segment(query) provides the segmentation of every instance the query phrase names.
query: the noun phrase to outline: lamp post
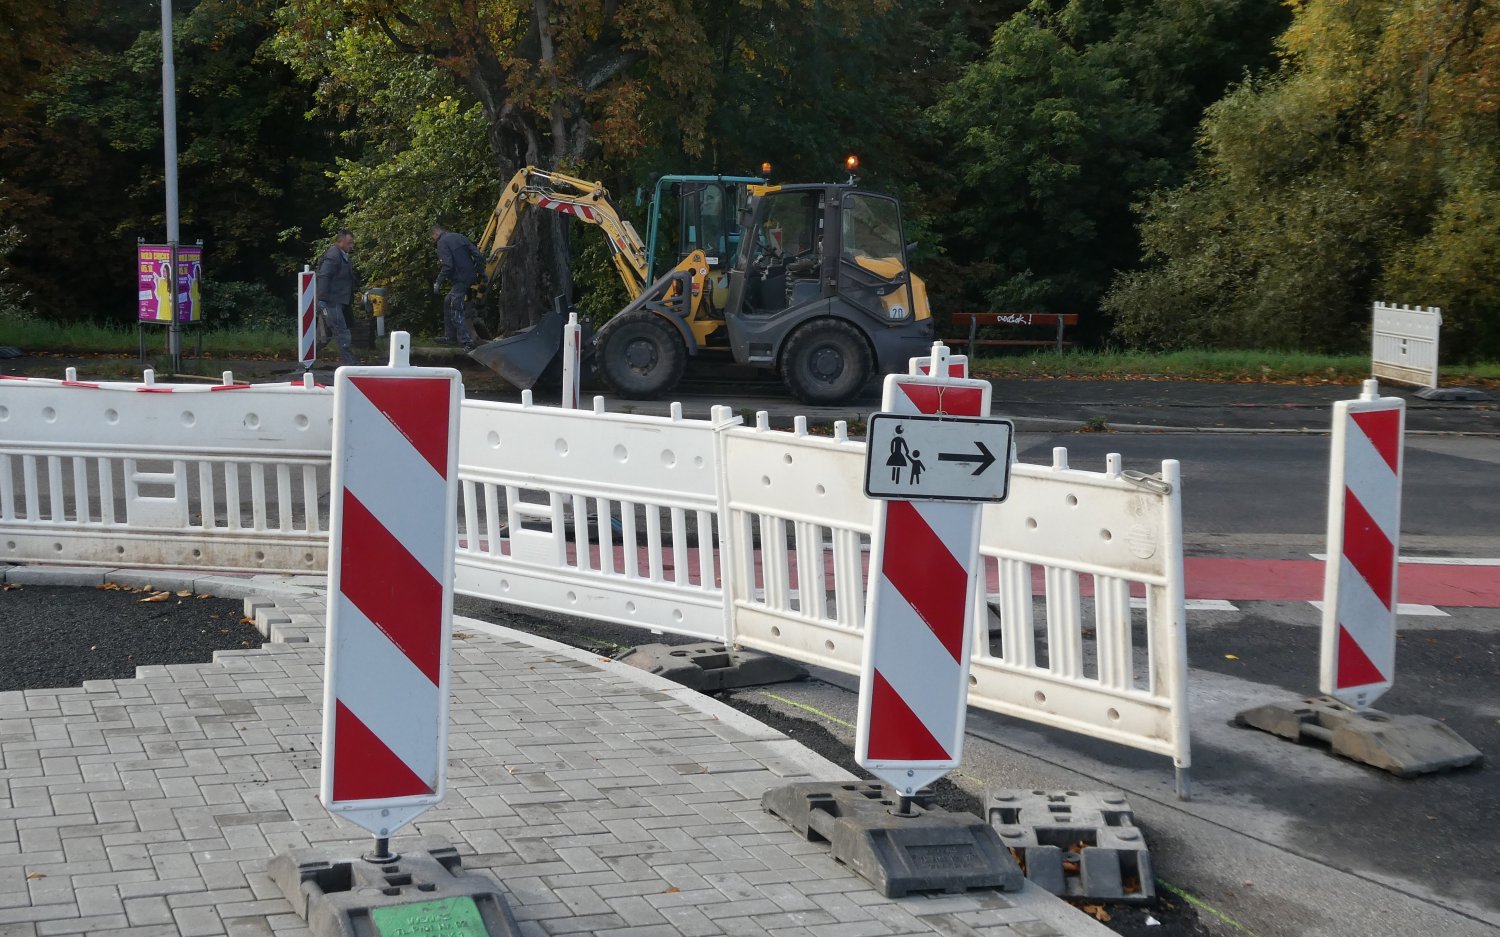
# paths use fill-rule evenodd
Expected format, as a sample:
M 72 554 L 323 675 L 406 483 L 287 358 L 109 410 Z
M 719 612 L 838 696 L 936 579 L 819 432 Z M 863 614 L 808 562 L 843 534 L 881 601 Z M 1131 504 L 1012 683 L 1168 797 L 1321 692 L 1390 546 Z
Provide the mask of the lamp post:
M 168 344 L 172 374 L 181 371 L 181 331 L 178 316 L 178 301 L 179 283 L 177 250 L 180 237 L 178 195 L 178 158 L 173 44 L 172 0 L 161 0 L 163 57 L 162 72 L 163 118 L 165 162 L 166 233 L 171 252 L 169 275 L 171 319 L 169 325 Z

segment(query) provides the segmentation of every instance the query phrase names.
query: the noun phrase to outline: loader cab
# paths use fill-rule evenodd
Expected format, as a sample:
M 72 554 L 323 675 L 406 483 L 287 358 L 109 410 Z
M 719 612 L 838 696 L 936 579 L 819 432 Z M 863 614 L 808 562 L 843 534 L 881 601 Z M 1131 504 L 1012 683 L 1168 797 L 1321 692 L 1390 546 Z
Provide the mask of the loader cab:
M 740 216 L 748 201 L 748 186 L 765 184 L 760 177 L 669 175 L 658 178 L 649 208 L 647 241 L 648 273 L 646 282 L 650 283 L 697 250 L 704 251 L 710 269 L 716 272 L 726 270 L 739 247 L 741 237 Z
M 732 272 L 729 308 L 750 316 L 775 316 L 822 300 L 839 301 L 838 314 L 863 315 L 886 327 L 916 319 L 918 307 L 907 262 L 899 202 L 893 198 L 840 185 L 763 187 L 742 219 L 746 229 Z

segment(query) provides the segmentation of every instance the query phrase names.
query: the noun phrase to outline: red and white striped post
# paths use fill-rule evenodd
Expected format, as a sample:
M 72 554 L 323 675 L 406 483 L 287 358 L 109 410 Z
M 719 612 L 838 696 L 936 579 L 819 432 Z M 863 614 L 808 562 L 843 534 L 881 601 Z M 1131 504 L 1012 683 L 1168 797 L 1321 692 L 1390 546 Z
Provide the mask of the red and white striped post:
M 970 661 L 970 626 L 975 610 L 981 507 L 978 503 L 882 500 L 876 502 L 870 561 L 871 577 L 856 737 L 856 758 L 859 764 L 896 789 L 906 813 L 906 801 L 920 789 L 960 765 L 962 753 Z M 888 375 L 883 386 L 882 411 L 890 413 L 988 417 L 991 387 L 986 381 L 949 377 L 951 357 L 939 342 L 925 368 L 941 376 Z
M 297 274 L 298 286 L 298 359 L 305 371 L 311 369 L 315 363 L 316 353 L 316 273 L 305 265 L 303 270 Z
M 409 367 L 410 335 L 396 331 L 391 340 L 390 367 L 341 367 L 335 377 L 330 559 L 321 792 L 324 805 L 375 835 L 375 857 L 387 856 L 387 840 L 395 830 L 443 799 L 446 783 L 450 628 L 456 525 L 458 416 L 463 387 L 456 369 Z
M 1328 546 L 1325 572 L 1320 690 L 1359 710 L 1370 707 L 1394 682 L 1400 513 L 1404 439 L 1404 399 L 1379 396 L 1376 380 L 1366 380 L 1359 400 L 1336 402 L 1334 408 L 1328 518 Z

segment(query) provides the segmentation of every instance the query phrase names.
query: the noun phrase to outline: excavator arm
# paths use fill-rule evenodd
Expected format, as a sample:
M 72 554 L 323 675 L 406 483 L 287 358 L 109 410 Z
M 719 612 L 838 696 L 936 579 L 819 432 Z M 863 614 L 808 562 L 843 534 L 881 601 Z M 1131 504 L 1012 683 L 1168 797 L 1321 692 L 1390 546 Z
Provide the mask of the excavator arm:
M 513 246 L 513 239 L 524 211 L 531 206 L 559 212 L 600 228 L 609 244 L 612 259 L 630 298 L 634 300 L 645 288 L 648 268 L 645 245 L 633 226 L 622 217 L 602 184 L 529 166 L 517 172 L 506 185 L 477 246 L 485 256 L 485 276 L 476 296 L 482 302 L 490 283 L 494 282 L 505 253 Z
M 495 281 L 506 250 L 512 246 L 522 214 L 531 207 L 560 212 L 599 228 L 605 234 L 614 263 L 632 303 L 610 322 L 628 318 L 624 312 L 654 322 L 652 334 L 669 338 L 660 351 L 677 362 L 697 353 L 708 334 L 723 324 L 702 316 L 709 266 L 703 250 L 695 250 L 654 283 L 648 282 L 648 251 L 634 228 L 620 213 L 601 184 L 528 166 L 515 174 L 506 185 L 477 246 L 485 257 L 485 277 L 476 286 L 479 301 Z M 519 388 L 530 388 L 552 366 L 561 351 L 563 314 L 560 309 L 543 317 L 535 326 L 485 344 L 471 351 L 471 356 Z

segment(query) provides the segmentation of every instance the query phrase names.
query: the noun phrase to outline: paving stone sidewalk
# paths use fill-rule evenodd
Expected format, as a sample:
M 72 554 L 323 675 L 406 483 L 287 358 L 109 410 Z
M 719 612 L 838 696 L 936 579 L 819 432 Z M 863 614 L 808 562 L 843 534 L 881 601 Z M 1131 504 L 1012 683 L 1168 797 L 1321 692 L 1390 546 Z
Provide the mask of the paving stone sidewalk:
M 849 776 L 791 740 L 721 704 L 619 663 L 485 623 L 458 618 L 453 658 L 448 797 L 393 840 L 438 836 L 458 847 L 466 867 L 495 877 L 527 937 L 592 934 L 602 937 L 863 937 L 935 933 L 950 937 L 1094 937 L 1111 933 L 1083 913 L 1037 889 L 886 899 L 828 856 L 825 845 L 806 842 L 758 806 L 763 790 L 792 781 Z M 352 857 L 370 846 L 365 833 L 330 816 L 317 798 L 323 669 L 321 592 L 308 580 L 257 581 L 221 579 L 244 588 L 247 612 L 274 641 L 259 650 L 220 652 L 211 664 L 141 667 L 136 679 L 91 681 L 78 688 L 0 693 L 0 937 L 68 934 L 194 937 L 307 934 L 306 928 L 265 874 L 270 857 L 289 848 L 329 847 Z M 172 588 L 170 576 L 156 575 L 157 587 Z M 45 572 L 15 568 L 10 577 Z

